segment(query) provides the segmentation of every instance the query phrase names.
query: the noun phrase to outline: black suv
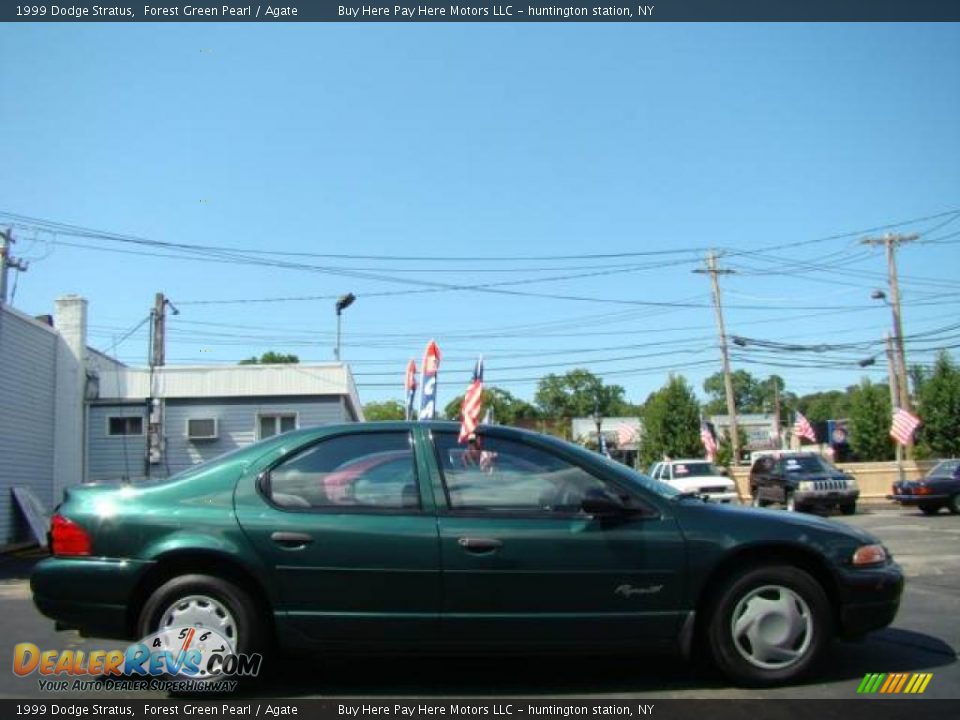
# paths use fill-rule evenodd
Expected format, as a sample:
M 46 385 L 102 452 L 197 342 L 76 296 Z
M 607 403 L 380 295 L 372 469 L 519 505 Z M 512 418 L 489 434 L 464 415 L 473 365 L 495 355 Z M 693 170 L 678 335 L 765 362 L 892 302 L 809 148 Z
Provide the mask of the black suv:
M 838 507 L 844 515 L 855 514 L 859 490 L 853 477 L 843 472 L 815 453 L 785 452 L 758 457 L 751 468 L 749 483 L 753 505 L 759 507 L 774 503 L 782 503 L 789 512 L 815 508 Z

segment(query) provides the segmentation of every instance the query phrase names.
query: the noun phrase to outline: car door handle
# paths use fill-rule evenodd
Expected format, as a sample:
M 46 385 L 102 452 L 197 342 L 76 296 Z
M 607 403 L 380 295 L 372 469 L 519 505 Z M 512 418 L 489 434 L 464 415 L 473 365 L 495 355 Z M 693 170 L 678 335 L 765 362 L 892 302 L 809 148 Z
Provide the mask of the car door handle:
M 467 551 L 473 553 L 483 553 L 495 551 L 503 545 L 502 541 L 492 538 L 464 537 L 458 538 L 458 544 Z
M 270 537 L 275 543 L 286 549 L 300 549 L 313 542 L 312 536 L 304 533 L 288 532 L 273 532 Z

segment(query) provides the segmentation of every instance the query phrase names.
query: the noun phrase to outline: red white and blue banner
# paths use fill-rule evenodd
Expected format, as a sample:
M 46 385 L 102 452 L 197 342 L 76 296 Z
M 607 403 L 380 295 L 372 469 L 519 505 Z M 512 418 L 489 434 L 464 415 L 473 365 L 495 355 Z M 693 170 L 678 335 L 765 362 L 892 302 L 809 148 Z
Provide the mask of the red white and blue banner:
M 441 354 L 435 340 L 431 340 L 426 347 L 423 359 L 421 389 L 421 402 L 419 414 L 419 420 L 435 419 L 436 415 L 437 377 Z
M 411 359 L 408 364 L 405 377 L 405 390 L 406 396 L 405 419 L 409 421 L 413 418 L 415 401 L 417 386 L 417 370 L 415 360 Z
M 462 402 L 461 411 L 462 419 L 458 442 L 463 443 L 467 442 L 475 433 L 479 420 L 482 404 L 483 376 L 483 360 L 482 355 L 476 363 L 471 384 L 465 394 Z

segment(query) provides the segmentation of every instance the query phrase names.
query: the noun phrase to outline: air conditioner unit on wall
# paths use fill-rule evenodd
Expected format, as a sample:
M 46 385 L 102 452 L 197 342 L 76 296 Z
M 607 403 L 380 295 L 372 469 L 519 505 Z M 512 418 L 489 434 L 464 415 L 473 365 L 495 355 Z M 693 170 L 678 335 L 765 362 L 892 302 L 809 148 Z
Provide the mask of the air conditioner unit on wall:
M 186 433 L 188 440 L 194 441 L 199 440 L 212 440 L 218 438 L 218 420 L 215 418 L 191 418 L 187 420 L 187 429 Z

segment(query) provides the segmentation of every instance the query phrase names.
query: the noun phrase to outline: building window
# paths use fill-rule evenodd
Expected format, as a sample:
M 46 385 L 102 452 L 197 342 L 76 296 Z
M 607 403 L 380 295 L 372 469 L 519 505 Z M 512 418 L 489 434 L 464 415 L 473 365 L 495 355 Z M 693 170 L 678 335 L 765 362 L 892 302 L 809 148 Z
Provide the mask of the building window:
M 293 430 L 297 428 L 297 414 L 259 414 L 258 418 L 257 431 L 259 440 L 271 437 L 275 435 Z
M 211 440 L 218 438 L 218 424 L 216 418 L 189 418 L 187 421 L 187 437 L 191 440 Z
M 126 416 L 124 417 L 108 417 L 108 436 L 143 436 L 143 418 L 139 416 Z

